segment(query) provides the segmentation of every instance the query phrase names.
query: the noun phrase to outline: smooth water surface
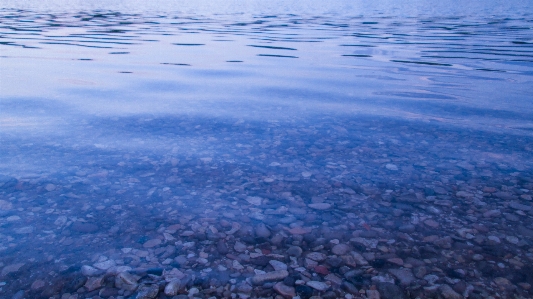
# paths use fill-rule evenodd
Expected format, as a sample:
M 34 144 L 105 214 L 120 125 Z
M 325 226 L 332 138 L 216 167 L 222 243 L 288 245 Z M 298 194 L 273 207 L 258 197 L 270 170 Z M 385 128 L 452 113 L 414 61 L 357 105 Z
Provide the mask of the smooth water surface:
M 192 2 L 80 1 L 1 1 L 0 18 L 0 270 L 0 292 L 16 298 L 126 298 L 161 282 L 159 269 L 179 275 L 184 293 L 195 286 L 205 298 L 216 296 L 267 297 L 282 293 L 270 283 L 258 283 L 253 276 L 278 270 L 269 260 L 285 262 L 296 285 L 284 280 L 284 285 L 303 298 L 315 295 L 340 297 L 372 294 L 374 284 L 386 298 L 385 282 L 396 283 L 395 292 L 423 298 L 445 293 L 448 286 L 467 296 L 531 296 L 533 246 L 532 204 L 533 176 L 533 4 L 529 1 L 444 1 L 427 1 L 196 1 Z M 109 276 L 126 271 L 139 274 L 139 288 L 124 288 Z M 298 246 L 305 254 L 318 253 L 329 258 L 302 259 L 291 246 Z M 103 279 L 95 289 L 89 284 L 94 277 Z M 322 290 L 308 280 L 327 284 Z

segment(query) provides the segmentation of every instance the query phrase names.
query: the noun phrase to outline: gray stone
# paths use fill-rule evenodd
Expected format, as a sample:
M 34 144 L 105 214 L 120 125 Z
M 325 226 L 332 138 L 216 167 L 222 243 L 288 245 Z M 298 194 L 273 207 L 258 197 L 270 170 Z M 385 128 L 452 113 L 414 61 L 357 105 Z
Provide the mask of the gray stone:
M 140 287 L 139 291 L 136 297 L 136 299 L 151 299 L 155 298 L 158 294 L 159 293 L 159 289 L 158 285 L 154 284 L 154 285 Z
M 100 288 L 103 286 L 103 277 L 90 277 L 84 285 L 88 292 L 90 292 Z
M 317 262 L 324 261 L 326 259 L 326 255 L 322 253 L 318 252 L 312 252 L 306 255 L 307 258 Z
M 300 257 L 303 251 L 299 246 L 292 246 L 285 252 L 290 256 Z
M 2 270 L 1 275 L 1 277 L 4 277 L 12 273 L 18 272 L 21 267 L 24 266 L 24 263 L 16 263 L 4 267 Z
M 399 287 L 392 283 L 386 282 L 381 282 L 377 284 L 377 288 L 382 299 L 405 299 L 405 297 L 402 291 Z
M 452 289 L 449 285 L 445 284 L 444 284 L 439 287 L 440 294 L 446 299 L 462 299 L 463 297 Z
M 295 297 L 296 295 L 295 288 L 290 286 L 285 285 L 284 283 L 279 282 L 275 284 L 273 288 L 276 292 L 285 298 L 289 299 Z
M 332 205 L 328 203 L 312 203 L 314 204 L 310 204 L 307 206 L 313 209 L 320 210 L 325 210 L 330 209 Z
M 351 247 L 349 245 L 345 244 L 336 244 L 332 249 L 332 253 L 333 253 L 340 256 L 340 255 L 344 255 L 350 251 L 351 249 Z
M 158 246 L 162 243 L 162 240 L 158 239 L 151 239 L 144 243 L 143 246 L 145 248 L 152 248 Z
M 389 269 L 389 273 L 390 273 L 399 280 L 401 285 L 408 285 L 416 279 L 410 269 L 403 268 L 405 269 Z
M 256 285 L 259 285 L 265 283 L 263 282 L 272 281 L 278 281 L 283 279 L 289 275 L 289 273 L 285 270 L 277 270 L 279 271 L 275 271 L 262 274 L 255 275 L 252 279 L 252 283 Z
M 324 291 L 328 289 L 329 287 L 326 283 L 317 281 L 311 281 L 313 280 L 306 282 L 306 285 L 315 289 L 319 291 Z
M 135 291 L 138 287 L 137 281 L 141 278 L 128 272 L 120 272 L 115 278 L 115 286 L 120 289 L 122 289 L 133 292 L 134 291 Z
M 526 205 L 515 202 L 511 202 L 509 205 L 509 207 L 510 207 L 517 210 L 527 211 L 531 210 L 531 206 Z
M 287 270 L 287 266 L 286 264 L 276 260 L 270 260 L 269 262 L 276 271 L 281 270 Z
M 256 228 L 255 230 L 256 236 L 264 238 L 266 238 L 270 237 L 271 233 L 269 229 L 268 229 L 264 223 L 259 223 Z

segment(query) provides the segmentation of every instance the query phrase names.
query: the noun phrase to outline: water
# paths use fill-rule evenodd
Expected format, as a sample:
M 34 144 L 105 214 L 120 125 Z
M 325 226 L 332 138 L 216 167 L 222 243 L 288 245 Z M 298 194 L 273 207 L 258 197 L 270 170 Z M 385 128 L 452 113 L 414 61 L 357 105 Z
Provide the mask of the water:
M 533 249 L 532 201 L 533 121 L 533 7 L 529 1 L 446 1 L 432 3 L 421 1 L 394 2 L 332 1 L 270 1 L 120 2 L 1 1 L 0 28 L 0 289 L 6 298 L 96 298 L 135 298 L 138 291 L 177 277 L 185 284 L 180 293 L 196 287 L 202 296 L 273 296 L 272 284 L 249 280 L 260 272 L 279 270 L 267 261 L 278 260 L 289 266 L 288 290 L 306 298 L 313 294 L 341 298 L 356 288 L 370 297 L 374 284 L 386 299 L 388 291 L 425 297 L 452 289 L 476 299 L 480 296 L 531 296 Z M 121 286 L 114 277 L 125 270 L 138 275 L 138 289 Z M 291 259 L 297 245 L 306 253 L 319 252 L 329 258 Z M 311 279 L 326 283 L 327 290 L 306 281 Z

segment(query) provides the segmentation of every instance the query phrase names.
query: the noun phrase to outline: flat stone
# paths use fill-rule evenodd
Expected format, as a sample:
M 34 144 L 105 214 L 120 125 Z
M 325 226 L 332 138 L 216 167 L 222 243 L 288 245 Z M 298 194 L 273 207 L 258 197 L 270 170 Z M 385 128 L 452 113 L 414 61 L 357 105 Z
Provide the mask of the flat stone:
M 33 227 L 31 226 L 27 226 L 25 227 L 20 228 L 16 229 L 15 228 L 15 233 L 18 234 L 31 234 L 33 231 Z
M 287 266 L 286 264 L 276 260 L 270 260 L 269 262 L 276 271 L 281 270 L 287 270 Z
M 152 248 L 157 246 L 161 244 L 162 242 L 162 240 L 158 239 L 151 239 L 144 243 L 143 246 L 145 248 Z
M 138 284 L 137 281 L 141 278 L 128 272 L 120 272 L 115 278 L 115 285 L 117 288 L 126 290 L 130 291 L 134 291 L 138 288 Z
M 389 273 L 390 273 L 399 280 L 401 285 L 408 285 L 415 280 L 415 278 L 411 270 L 409 269 L 389 269 Z
M 71 225 L 71 229 L 77 232 L 84 233 L 93 233 L 97 231 L 98 231 L 99 227 L 95 224 L 82 222 L 75 222 Z
M 303 251 L 299 246 L 291 246 L 286 252 L 289 256 L 293 256 L 297 257 L 301 256 L 301 255 Z
M 0 200 L 0 210 L 11 210 L 12 208 L 12 204 L 9 202 L 5 200 Z
M 116 265 L 115 261 L 110 259 L 111 260 L 108 260 L 96 263 L 93 266 L 98 269 L 102 270 L 106 270 Z
M 424 224 L 432 228 L 436 228 L 435 229 L 439 227 L 439 223 L 432 219 L 428 219 L 424 221 Z
M 92 277 L 88 278 L 85 284 L 86 285 L 84 285 L 88 292 L 91 292 L 102 287 L 103 285 L 103 277 Z
M 454 291 L 449 285 L 445 284 L 444 284 L 439 287 L 440 294 L 446 299 L 463 299 L 463 296 Z
M 45 282 L 42 280 L 38 280 L 40 279 L 36 280 L 32 283 L 31 288 L 33 290 L 38 290 L 44 287 L 45 286 Z
M 306 285 L 315 289 L 319 291 L 324 291 L 328 289 L 329 289 L 329 287 L 326 283 L 317 281 L 308 281 L 306 284 Z
M 288 286 L 281 282 L 279 282 L 275 284 L 273 288 L 276 292 L 285 298 L 289 299 L 295 297 L 296 295 L 295 288 L 290 286 Z
M 251 204 L 254 205 L 258 206 L 262 204 L 262 199 L 261 197 L 253 196 L 254 197 L 250 196 L 246 198 L 246 201 Z
M 256 236 L 259 237 L 266 238 L 270 237 L 271 233 L 269 229 L 268 229 L 264 223 L 259 223 L 255 229 Z
M 134 298 L 139 299 L 151 299 L 156 298 L 159 292 L 159 288 L 157 284 L 153 284 L 155 285 L 145 286 L 141 287 L 136 297 Z
M 390 258 L 386 260 L 391 263 L 399 266 L 403 266 L 404 262 L 401 258 Z
M 13 264 L 6 266 L 2 269 L 1 276 L 4 277 L 9 274 L 18 272 L 21 267 L 25 265 L 24 263 L 16 263 L 14 264 Z
M 164 292 L 166 296 L 174 296 L 177 294 L 181 287 L 181 281 L 177 279 L 170 281 L 165 287 Z
M 515 202 L 511 202 L 509 205 L 509 207 L 513 208 L 513 209 L 525 211 L 529 211 L 531 210 L 531 206 L 526 205 Z
M 322 253 L 316 252 L 312 252 L 308 254 L 307 253 L 306 257 L 314 261 L 321 262 L 319 261 L 324 261 L 326 259 L 326 255 Z
M 309 207 L 313 209 L 320 210 L 325 210 L 330 209 L 332 205 L 328 203 L 311 203 L 313 204 L 308 204 L 308 208 Z
M 405 297 L 402 291 L 399 287 L 392 283 L 386 282 L 381 282 L 377 284 L 377 288 L 382 299 L 405 299 Z
M 262 274 L 255 275 L 252 279 L 252 283 L 256 285 L 259 285 L 265 283 L 263 282 L 272 281 L 278 281 L 283 279 L 289 275 L 288 271 L 286 270 L 277 270 L 279 271 L 275 271 Z
M 389 170 L 396 171 L 398 170 L 398 166 L 394 164 L 387 164 L 386 163 L 385 168 Z
M 350 246 L 346 244 L 336 244 L 332 249 L 332 253 L 336 254 L 334 255 L 339 255 L 339 256 L 347 254 L 351 249 L 351 246 Z

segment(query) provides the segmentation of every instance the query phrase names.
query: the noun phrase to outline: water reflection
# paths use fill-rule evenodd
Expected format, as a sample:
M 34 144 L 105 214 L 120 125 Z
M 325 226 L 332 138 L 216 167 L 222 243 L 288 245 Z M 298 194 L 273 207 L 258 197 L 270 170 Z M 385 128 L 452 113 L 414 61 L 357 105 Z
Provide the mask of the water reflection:
M 193 297 L 308 297 L 343 298 L 366 297 L 403 298 L 409 294 L 422 297 L 531 297 L 533 157 L 532 57 L 529 3 L 520 2 L 520 13 L 509 5 L 467 3 L 459 14 L 454 4 L 443 10 L 416 2 L 382 6 L 359 2 L 334 1 L 318 9 L 314 3 L 275 4 L 250 2 L 261 14 L 232 2 L 185 4 L 179 12 L 171 4 L 111 3 L 108 10 L 95 9 L 104 2 L 70 4 L 63 6 L 8 2 L 0 12 L 0 88 L 0 289 L 9 298 L 151 298 L 189 294 Z

